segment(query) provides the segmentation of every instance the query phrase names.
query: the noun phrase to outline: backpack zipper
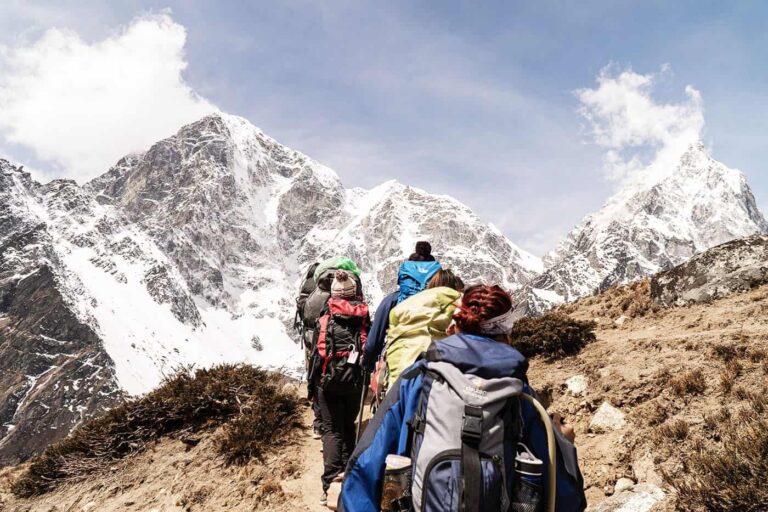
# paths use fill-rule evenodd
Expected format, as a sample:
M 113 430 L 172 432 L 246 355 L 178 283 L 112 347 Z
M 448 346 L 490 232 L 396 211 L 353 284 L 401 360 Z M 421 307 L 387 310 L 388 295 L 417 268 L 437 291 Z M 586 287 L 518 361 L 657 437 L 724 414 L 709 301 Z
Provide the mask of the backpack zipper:
M 499 455 L 494 455 L 492 458 L 493 461 L 501 475 L 502 484 L 501 495 L 501 510 L 505 511 L 508 510 L 510 503 L 507 486 L 506 469 L 505 465 L 502 459 Z
M 446 460 L 457 459 L 460 464 L 461 449 L 452 449 L 439 452 L 435 455 L 427 466 L 424 475 L 424 480 L 422 492 L 420 511 L 425 510 L 427 494 L 429 483 L 429 476 L 434 466 Z M 502 492 L 502 504 L 510 502 L 507 494 L 505 481 L 506 479 L 502 461 L 499 455 L 490 456 L 486 453 L 480 452 L 480 456 L 481 460 L 490 460 L 500 470 L 502 478 L 502 484 L 505 488 Z M 506 511 L 506 508 L 501 509 Z

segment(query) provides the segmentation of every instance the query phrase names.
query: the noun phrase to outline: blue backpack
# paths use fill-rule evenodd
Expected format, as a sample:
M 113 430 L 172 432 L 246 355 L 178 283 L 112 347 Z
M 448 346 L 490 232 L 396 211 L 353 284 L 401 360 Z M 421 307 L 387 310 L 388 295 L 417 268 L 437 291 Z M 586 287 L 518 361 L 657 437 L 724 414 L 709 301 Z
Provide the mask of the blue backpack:
M 441 267 L 439 263 L 435 261 L 428 261 L 424 262 L 418 261 L 405 261 L 400 267 L 398 277 L 399 293 L 397 301 L 398 304 L 413 295 L 425 289 L 428 282 Z

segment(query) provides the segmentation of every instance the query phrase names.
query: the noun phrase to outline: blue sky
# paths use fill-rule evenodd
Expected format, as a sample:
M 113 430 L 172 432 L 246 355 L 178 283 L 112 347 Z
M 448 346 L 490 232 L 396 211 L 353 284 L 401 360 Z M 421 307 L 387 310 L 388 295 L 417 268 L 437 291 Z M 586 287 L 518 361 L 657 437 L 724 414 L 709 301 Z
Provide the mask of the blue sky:
M 705 122 L 701 135 L 719 161 L 746 172 L 761 207 L 768 208 L 768 145 L 768 104 L 765 100 L 768 4 L 757 2 L 511 2 L 399 1 L 149 2 L 139 1 L 30 3 L 10 1 L 0 6 L 0 44 L 5 54 L 35 44 L 52 27 L 71 30 L 86 46 L 114 36 L 140 16 L 165 12 L 185 33 L 183 81 L 205 103 L 247 118 L 286 145 L 306 153 L 335 169 L 346 185 L 370 187 L 391 178 L 432 191 L 454 195 L 504 231 L 514 242 L 539 255 L 552 248 L 583 215 L 598 208 L 621 182 L 605 177 L 605 146 L 596 144 L 582 114 L 577 90 L 597 87 L 596 79 L 608 64 L 614 76 L 630 69 L 643 76 L 654 75 L 651 97 L 660 105 L 685 104 L 687 84 L 701 95 Z M 28 164 L 48 176 L 72 175 L 72 159 L 49 143 L 37 145 L 34 132 L 47 126 L 31 125 L 25 135 L 0 125 L 0 152 Z M 61 113 L 62 123 L 74 122 L 93 105 L 87 101 L 73 112 Z M 84 115 L 107 127 L 121 120 L 114 117 L 100 120 L 96 113 Z M 178 100 L 186 116 L 203 109 L 200 102 L 190 108 Z M 30 108 L 19 109 L 14 120 L 30 115 Z M 98 139 L 98 147 L 111 147 L 109 139 Z M 642 144 L 621 150 L 648 151 Z

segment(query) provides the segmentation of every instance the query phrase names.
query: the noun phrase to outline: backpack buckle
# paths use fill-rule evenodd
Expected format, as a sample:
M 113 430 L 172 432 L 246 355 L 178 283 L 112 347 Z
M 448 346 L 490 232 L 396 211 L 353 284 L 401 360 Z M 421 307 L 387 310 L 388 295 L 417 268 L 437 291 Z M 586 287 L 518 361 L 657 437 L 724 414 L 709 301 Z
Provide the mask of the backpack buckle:
M 465 406 L 462 428 L 462 440 L 478 443 L 481 439 L 483 430 L 482 425 L 483 421 L 482 408 L 470 406 Z

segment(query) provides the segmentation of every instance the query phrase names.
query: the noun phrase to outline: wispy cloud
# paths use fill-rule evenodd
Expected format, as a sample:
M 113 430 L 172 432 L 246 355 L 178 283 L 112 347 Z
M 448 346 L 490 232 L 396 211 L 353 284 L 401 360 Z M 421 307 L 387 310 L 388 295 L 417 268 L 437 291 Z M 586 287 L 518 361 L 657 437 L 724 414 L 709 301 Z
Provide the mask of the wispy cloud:
M 661 175 L 673 168 L 678 158 L 691 143 L 700 139 L 704 125 L 703 104 L 701 94 L 691 84 L 685 87 L 686 100 L 675 103 L 663 103 L 653 97 L 654 88 L 672 69 L 667 65 L 663 65 L 659 73 L 641 74 L 628 69 L 616 73 L 613 66 L 606 66 L 597 77 L 597 87 L 581 89 L 574 91 L 581 103 L 579 112 L 587 122 L 587 131 L 596 144 L 606 149 L 604 164 L 608 178 L 623 180 L 642 172 L 647 180 L 650 173 Z
M 10 143 L 28 148 L 41 160 L 54 164 L 67 177 L 84 180 L 105 172 L 118 158 L 127 153 L 146 149 L 152 143 L 175 132 L 180 126 L 215 110 L 214 106 L 198 95 L 185 83 L 182 74 L 187 65 L 184 53 L 186 29 L 173 21 L 167 12 L 140 16 L 113 35 L 100 41 L 89 43 L 71 30 L 49 29 L 34 43 L 0 48 L 0 134 Z

